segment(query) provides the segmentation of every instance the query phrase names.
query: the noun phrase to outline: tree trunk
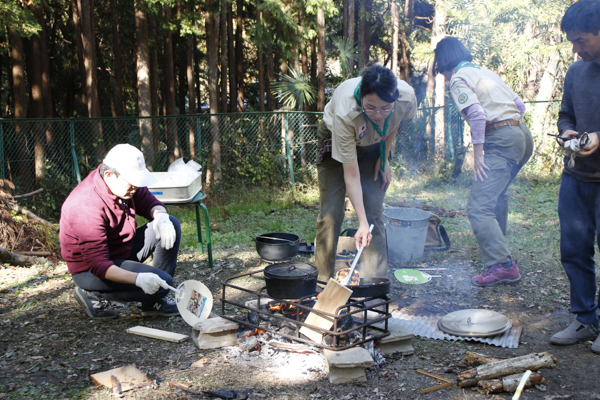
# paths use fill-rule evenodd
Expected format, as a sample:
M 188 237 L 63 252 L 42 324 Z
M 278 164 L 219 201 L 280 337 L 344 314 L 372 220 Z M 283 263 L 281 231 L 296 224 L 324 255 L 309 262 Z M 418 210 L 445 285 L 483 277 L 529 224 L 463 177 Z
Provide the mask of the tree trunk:
M 311 61 L 310 72 L 311 81 L 316 88 L 318 86 L 317 75 L 317 55 L 316 44 L 317 40 L 318 39 L 314 38 L 310 40 Z M 316 102 L 311 106 L 312 111 L 317 111 L 317 104 Z
M 243 46 L 243 12 L 244 0 L 237 0 L 236 23 L 236 41 L 235 54 L 236 68 L 237 90 L 237 101 L 238 111 L 243 112 L 245 107 L 244 106 L 244 69 Z
M 325 21 L 323 8 L 319 7 L 317 11 L 317 25 L 318 43 L 317 62 L 318 88 L 317 111 L 323 111 L 325 106 L 325 35 Z
M 13 96 L 13 116 L 17 119 L 27 118 L 26 89 L 26 85 L 24 63 L 24 55 L 21 37 L 11 28 L 7 28 L 10 48 L 10 54 Z M 18 122 L 15 126 L 16 136 L 24 140 L 12 144 L 17 148 L 17 156 L 19 160 L 28 160 L 26 140 L 25 139 L 25 130 Z M 17 162 L 17 175 L 22 179 L 23 183 L 29 182 L 33 182 L 33 171 L 26 162 Z
M 399 78 L 398 67 L 398 62 L 399 40 L 399 11 L 397 3 L 393 0 L 391 3 L 391 11 L 392 33 L 392 41 L 391 64 L 391 69 L 395 76 Z
M 344 38 L 346 43 L 350 43 L 353 47 L 355 44 L 355 28 L 356 0 L 347 0 L 347 27 L 344 31 Z M 349 66 L 348 64 L 350 74 L 353 74 L 354 70 L 355 64 L 354 60 L 349 60 Z
M 165 69 L 164 73 L 165 89 L 165 95 L 166 116 L 172 116 L 177 114 L 175 96 L 175 83 L 174 68 L 172 31 L 168 31 L 165 36 L 164 43 L 164 57 Z M 166 131 L 165 129 L 169 165 L 180 157 L 180 153 L 176 120 L 173 118 L 166 118 Z M 171 7 L 167 4 L 164 9 L 165 13 L 165 17 L 167 21 L 171 21 Z
M 414 15 L 414 0 L 406 0 L 404 12 L 404 23 L 403 28 L 399 36 L 399 44 L 401 53 L 399 65 L 399 77 L 406 82 L 410 84 L 411 83 L 410 76 L 410 43 L 408 39 L 411 34 Z
M 33 35 L 24 41 L 24 45 L 27 61 L 26 65 L 27 69 L 27 80 L 29 84 L 30 99 L 29 106 L 29 117 L 39 119 L 44 118 L 44 112 L 42 96 L 42 78 L 41 63 L 32 61 L 38 59 L 41 53 L 40 35 Z M 44 128 L 42 123 L 38 122 L 30 124 L 34 150 L 34 168 L 35 182 L 39 182 L 44 177 L 45 165 Z
M 230 97 L 229 106 L 229 112 L 233 113 L 237 111 L 237 89 L 236 85 L 237 81 L 236 75 L 237 69 L 235 57 L 235 45 L 233 25 L 233 13 L 232 4 L 228 2 L 227 9 L 227 45 L 229 80 L 229 93 Z
M 275 108 L 275 102 L 273 94 L 271 88 L 271 82 L 275 76 L 274 68 L 275 60 L 275 56 L 273 50 L 273 44 L 269 44 L 269 48 L 266 55 L 267 73 L 266 85 L 267 101 L 267 111 L 273 111 Z
M 370 40 L 372 4 L 373 0 L 362 0 L 361 8 L 359 14 L 360 18 L 359 23 L 359 38 L 360 56 L 361 56 L 359 65 L 361 69 L 368 65 L 370 60 Z
M 194 65 L 194 39 L 193 35 L 189 34 L 186 36 L 187 48 L 187 61 L 186 70 L 188 89 L 188 95 L 189 107 L 188 109 L 189 115 L 194 117 L 189 119 L 189 130 L 188 139 L 191 159 L 196 160 L 197 158 L 196 148 L 197 144 L 196 133 L 196 113 L 197 113 L 195 92 Z
M 145 7 L 144 0 L 135 0 L 135 25 L 137 49 L 136 50 L 136 67 L 139 117 L 148 117 L 152 115 L 152 105 L 150 75 L 150 60 L 148 36 L 148 16 Z M 154 158 L 155 150 L 151 119 L 141 118 L 139 121 L 141 144 L 141 150 L 145 157 L 146 163 L 152 166 L 154 162 Z
M 259 111 L 265 111 L 265 79 L 264 58 L 264 54 L 261 46 L 258 46 L 257 52 L 258 52 L 257 58 L 258 68 L 258 80 L 259 102 Z M 258 36 L 260 37 L 261 28 L 262 24 L 261 17 L 261 13 L 259 10 L 261 2 L 257 0 L 256 21 L 259 31 Z
M 184 36 L 176 35 L 177 40 L 175 42 L 175 50 L 177 55 L 178 89 L 178 93 L 179 114 L 183 115 L 186 114 L 187 104 L 187 84 L 186 80 L 187 74 L 187 41 Z
M 220 53 L 220 65 L 221 69 L 220 80 L 220 89 L 221 101 L 220 112 L 226 113 L 228 109 L 228 98 L 227 71 L 228 67 L 227 56 L 227 14 L 226 10 L 227 6 L 227 0 L 221 0 L 221 12 L 219 17 Z
M 77 0 L 71 0 L 72 14 L 74 28 L 75 40 L 77 49 L 79 69 L 80 76 L 81 94 L 81 100 L 83 104 L 87 105 L 87 100 L 86 96 L 85 83 L 86 72 L 84 63 L 83 50 L 82 36 L 81 31 L 81 26 L 80 13 L 78 9 Z M 70 116 L 70 112 L 68 115 Z
M 434 146 L 434 152 L 436 161 L 440 162 L 446 158 L 445 122 L 444 110 L 445 102 L 445 79 L 443 75 L 437 74 L 434 78 L 432 69 L 430 68 L 427 87 L 427 93 L 434 93 L 434 107 L 439 108 L 435 110 Z M 431 40 L 432 48 L 435 48 L 437 44 L 445 35 L 445 30 L 444 26 L 447 14 L 443 4 L 441 3 L 436 3 L 435 10 L 435 14 Z
M 115 79 L 115 98 L 116 112 L 117 116 L 121 117 L 126 115 L 124 106 L 123 93 L 123 70 L 122 55 L 120 45 L 119 22 L 117 8 L 117 0 L 112 0 L 110 1 L 112 24 L 112 48 L 114 57 L 113 64 Z
M 210 113 L 214 114 L 218 113 L 218 104 L 219 100 L 217 83 L 218 81 L 218 40 L 219 24 L 218 15 L 208 12 L 205 15 L 205 29 L 207 33 L 207 42 L 206 46 L 207 50 L 208 83 Z M 212 136 L 211 140 L 212 156 L 206 177 L 206 182 L 208 186 L 222 178 L 221 171 L 221 159 L 220 136 L 218 121 L 218 116 L 211 115 L 210 120 Z
M 95 35 L 93 29 L 94 25 L 94 15 L 92 5 L 92 0 L 77 0 L 77 3 L 81 25 L 81 33 L 83 57 L 85 72 L 85 90 L 87 103 L 88 117 L 93 118 L 101 118 L 98 92 L 98 85 L 95 40 Z M 105 151 L 102 129 L 100 122 L 91 122 L 92 139 L 95 151 L 95 155 L 98 162 L 104 157 Z

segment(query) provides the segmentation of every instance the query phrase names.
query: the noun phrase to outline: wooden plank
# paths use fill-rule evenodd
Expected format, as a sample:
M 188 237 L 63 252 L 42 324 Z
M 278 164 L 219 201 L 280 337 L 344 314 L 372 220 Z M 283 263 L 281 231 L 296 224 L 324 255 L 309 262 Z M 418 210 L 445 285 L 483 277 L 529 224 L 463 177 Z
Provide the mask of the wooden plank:
M 177 333 L 160 330 L 152 328 L 145 327 L 139 326 L 127 329 L 128 334 L 129 333 L 147 337 L 159 339 L 177 343 L 179 343 L 187 339 L 190 336 Z
M 147 386 L 152 384 L 152 380 L 138 369 L 131 365 L 122 367 L 90 375 L 90 377 L 96 385 L 102 385 L 108 388 L 113 388 L 113 382 L 117 381 L 120 385 L 123 392 L 134 389 L 135 388 Z
M 339 306 L 346 304 L 352 294 L 352 290 L 342 285 L 338 282 L 331 278 L 319 297 L 313 308 L 317 310 L 333 314 Z M 327 330 L 331 329 L 334 322 L 333 317 L 328 317 L 311 312 L 306 318 L 305 323 Z M 323 333 L 304 326 L 300 330 L 301 333 L 317 343 L 321 344 Z

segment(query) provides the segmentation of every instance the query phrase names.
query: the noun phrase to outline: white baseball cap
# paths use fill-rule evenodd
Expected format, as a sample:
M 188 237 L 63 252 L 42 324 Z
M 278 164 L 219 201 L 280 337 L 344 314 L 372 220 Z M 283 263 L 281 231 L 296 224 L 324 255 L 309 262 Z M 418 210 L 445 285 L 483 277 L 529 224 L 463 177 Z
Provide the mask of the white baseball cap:
M 133 186 L 140 187 L 146 187 L 158 181 L 146 167 L 144 156 L 142 152 L 134 146 L 127 144 L 118 144 L 111 149 L 103 160 L 104 164 L 117 170 L 120 176 Z

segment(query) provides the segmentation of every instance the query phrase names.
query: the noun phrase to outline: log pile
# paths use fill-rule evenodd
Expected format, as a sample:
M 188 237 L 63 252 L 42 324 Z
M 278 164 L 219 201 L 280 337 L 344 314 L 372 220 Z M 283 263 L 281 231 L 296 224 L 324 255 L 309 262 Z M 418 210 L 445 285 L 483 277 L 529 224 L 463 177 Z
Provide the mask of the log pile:
M 14 196 L 10 193 L 15 187 L 11 181 L 4 179 L 0 179 L 0 263 L 7 263 L 12 265 L 27 266 L 50 261 L 41 257 L 52 256 L 58 251 L 58 244 L 50 243 L 48 230 L 58 231 L 58 226 L 36 215 L 30 211 L 18 205 L 15 199 L 27 197 L 40 192 L 40 190 L 29 194 Z
M 525 371 L 535 371 L 546 368 L 555 368 L 558 364 L 557 359 L 552 355 L 546 352 L 529 354 L 524 356 L 507 359 L 499 359 L 467 351 L 466 357 L 462 363 L 475 368 L 472 368 L 459 374 L 457 378 L 457 383 L 460 388 L 477 386 L 478 391 L 485 394 L 505 392 L 514 393 L 523 377 Z M 528 377 L 525 383 L 525 388 L 543 383 L 545 380 L 540 373 L 534 372 Z

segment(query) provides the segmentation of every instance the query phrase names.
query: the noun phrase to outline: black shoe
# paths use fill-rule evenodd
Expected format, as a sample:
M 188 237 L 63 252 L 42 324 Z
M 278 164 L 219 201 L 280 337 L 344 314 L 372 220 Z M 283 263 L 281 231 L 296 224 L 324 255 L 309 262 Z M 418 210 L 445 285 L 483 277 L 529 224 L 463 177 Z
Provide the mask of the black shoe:
M 175 301 L 170 295 L 168 295 L 158 301 L 153 303 L 142 303 L 142 316 L 164 316 L 166 317 L 177 316 L 180 314 Z
M 119 316 L 118 312 L 110 309 L 110 301 L 86 291 L 79 287 L 74 288 L 74 296 L 77 301 L 84 309 L 87 315 L 91 318 L 115 318 Z

